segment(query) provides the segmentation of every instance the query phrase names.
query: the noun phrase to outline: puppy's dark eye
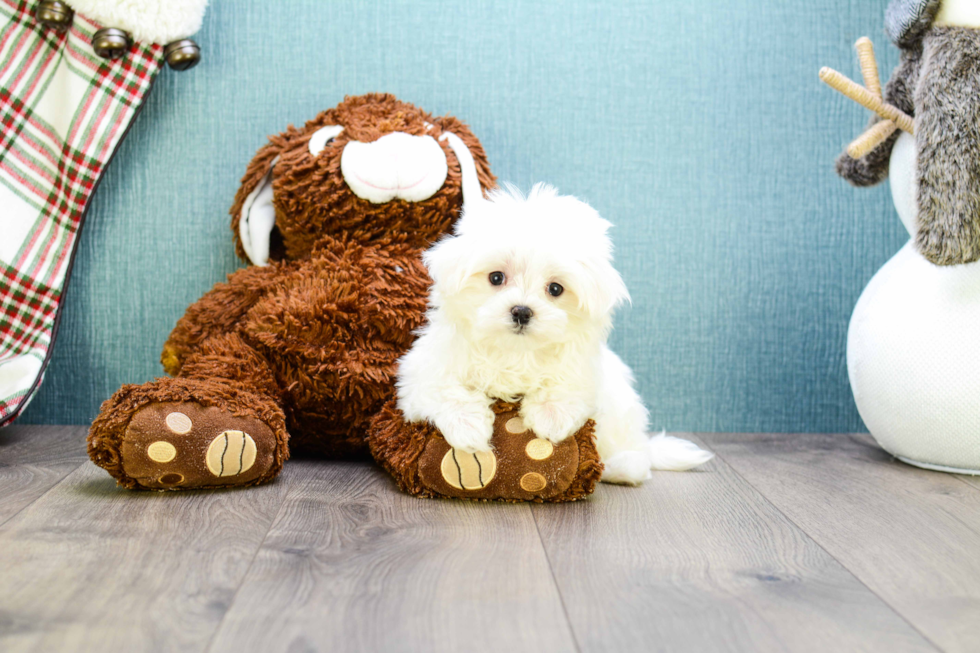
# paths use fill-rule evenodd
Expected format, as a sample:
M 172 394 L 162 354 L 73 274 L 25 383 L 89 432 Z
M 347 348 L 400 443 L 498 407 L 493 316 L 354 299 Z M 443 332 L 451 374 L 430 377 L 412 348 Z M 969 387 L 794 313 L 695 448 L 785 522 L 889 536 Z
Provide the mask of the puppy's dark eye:
M 502 272 L 497 271 L 490 273 L 489 278 L 491 285 L 495 286 L 499 286 L 503 284 L 505 280 L 505 276 Z
M 551 296 L 556 297 L 560 296 L 563 293 L 564 289 L 562 285 L 553 282 L 549 284 L 548 288 L 548 292 Z

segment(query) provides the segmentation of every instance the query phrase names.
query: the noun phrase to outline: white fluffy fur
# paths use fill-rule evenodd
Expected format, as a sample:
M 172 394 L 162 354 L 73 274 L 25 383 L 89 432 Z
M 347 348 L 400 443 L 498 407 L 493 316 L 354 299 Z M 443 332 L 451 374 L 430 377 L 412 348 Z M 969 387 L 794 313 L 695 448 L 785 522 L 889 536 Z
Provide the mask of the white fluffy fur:
M 606 345 L 614 309 L 630 297 L 612 262 L 612 246 L 606 232 L 611 225 L 585 203 L 539 183 L 526 198 L 512 188 L 492 192 L 487 200 L 468 203 L 452 237 L 443 239 L 425 254 L 425 261 L 434 282 L 429 301 L 428 320 L 411 350 L 400 361 L 397 404 L 408 420 L 434 423 L 452 447 L 471 452 L 489 450 L 494 417 L 490 407 L 495 398 L 522 401 L 521 414 L 527 427 L 540 436 L 557 443 L 575 433 L 590 418 L 595 418 L 598 450 L 606 465 L 603 481 L 636 485 L 648 477 L 651 469 L 689 470 L 713 457 L 688 441 L 661 435 L 651 440 L 647 434 L 647 411 L 633 387 L 632 371 Z M 534 314 L 522 330 L 510 314 L 514 306 L 527 306 Z M 497 270 L 506 276 L 505 284 L 492 286 L 488 276 Z M 546 291 L 552 282 L 564 286 L 564 292 L 555 298 Z
M 69 4 L 75 11 L 105 27 L 119 28 L 129 32 L 137 42 L 166 44 L 175 40 L 190 37 L 199 30 L 208 0 L 70 0 Z

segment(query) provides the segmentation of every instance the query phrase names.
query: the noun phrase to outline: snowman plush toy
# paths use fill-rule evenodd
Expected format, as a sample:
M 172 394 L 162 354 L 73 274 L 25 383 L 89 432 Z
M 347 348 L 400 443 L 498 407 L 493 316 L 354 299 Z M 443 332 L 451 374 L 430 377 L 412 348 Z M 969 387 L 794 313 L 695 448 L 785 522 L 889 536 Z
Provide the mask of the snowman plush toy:
M 889 177 L 896 210 L 912 238 L 872 279 L 857 303 L 848 330 L 847 358 L 850 380 L 860 414 L 878 444 L 904 462 L 926 468 L 957 473 L 980 474 L 980 0 L 893 0 L 886 12 L 886 33 L 901 50 L 901 62 L 884 88 L 877 83 L 877 69 L 868 39 L 858 41 L 864 87 L 827 68 L 820 72 L 824 81 L 876 112 L 868 131 L 837 160 L 837 172 L 856 186 L 872 186 Z

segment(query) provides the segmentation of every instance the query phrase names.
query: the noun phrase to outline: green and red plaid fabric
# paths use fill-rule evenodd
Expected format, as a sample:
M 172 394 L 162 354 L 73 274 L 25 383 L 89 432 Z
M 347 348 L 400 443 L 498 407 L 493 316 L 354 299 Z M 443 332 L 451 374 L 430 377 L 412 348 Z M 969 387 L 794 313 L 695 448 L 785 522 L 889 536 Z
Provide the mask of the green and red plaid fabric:
M 0 426 L 11 421 L 22 411 L 40 383 L 52 345 L 60 303 L 88 202 L 106 165 L 136 114 L 162 63 L 162 46 L 135 44 L 125 56 L 113 61 L 97 57 L 91 46 L 92 35 L 101 27 L 76 13 L 71 29 L 62 34 L 38 24 L 33 15 L 36 3 L 19 0 L 0 0 Z

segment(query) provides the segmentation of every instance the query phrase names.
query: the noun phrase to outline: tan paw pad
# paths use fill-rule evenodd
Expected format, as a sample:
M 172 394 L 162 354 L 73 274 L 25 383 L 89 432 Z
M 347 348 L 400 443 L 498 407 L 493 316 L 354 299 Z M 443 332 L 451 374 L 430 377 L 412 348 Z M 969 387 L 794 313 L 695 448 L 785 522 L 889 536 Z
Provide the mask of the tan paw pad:
M 147 456 L 156 463 L 166 463 L 171 461 L 177 456 L 177 450 L 172 443 L 164 441 L 155 441 L 147 447 Z
M 528 492 L 538 492 L 546 488 L 547 482 L 544 476 L 538 473 L 531 472 L 524 475 L 520 480 L 520 484 L 521 488 Z
M 216 437 L 209 446 L 206 453 L 206 463 L 209 470 L 213 475 L 219 477 L 232 476 L 244 473 L 251 468 L 255 461 L 257 450 L 255 442 L 250 435 L 238 430 L 227 430 Z
M 189 433 L 193 426 L 191 419 L 186 414 L 174 411 L 168 414 L 165 419 L 165 422 L 169 430 L 176 434 L 181 435 Z
M 522 418 L 518 417 L 514 417 L 507 421 L 505 425 L 505 428 L 509 433 L 516 434 L 524 433 L 527 429 Z
M 545 460 L 552 456 L 554 452 L 554 446 L 550 441 L 540 438 L 536 438 L 529 441 L 525 448 L 526 455 L 533 460 Z
M 441 473 L 446 482 L 454 488 L 468 490 L 476 490 L 485 487 L 495 476 L 497 463 L 496 456 L 490 451 L 472 454 L 450 449 L 443 458 L 441 466 Z

